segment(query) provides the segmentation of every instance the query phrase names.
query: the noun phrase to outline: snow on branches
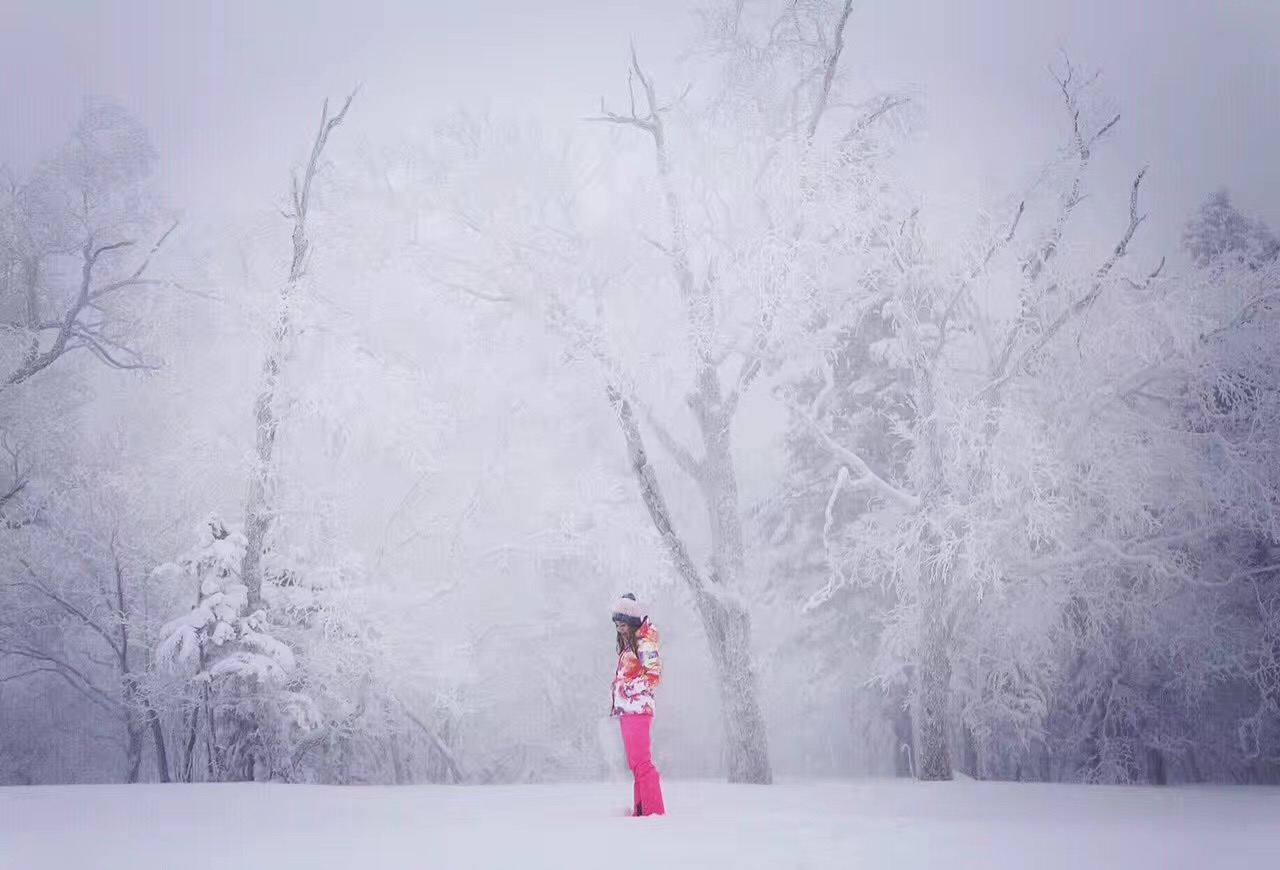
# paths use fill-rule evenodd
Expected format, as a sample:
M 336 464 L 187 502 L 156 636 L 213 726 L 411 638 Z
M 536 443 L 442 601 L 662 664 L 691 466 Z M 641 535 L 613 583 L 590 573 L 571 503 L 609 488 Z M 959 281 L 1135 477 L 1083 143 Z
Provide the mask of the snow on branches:
M 196 680 L 209 680 L 227 676 L 256 680 L 264 685 L 282 682 L 296 665 L 291 649 L 270 634 L 263 611 L 245 612 L 248 600 L 247 591 L 239 576 L 246 539 L 237 526 L 229 528 L 216 516 L 210 516 L 197 528 L 198 542 L 193 549 L 174 562 L 160 566 L 155 572 L 168 579 L 187 583 L 197 588 L 198 600 L 190 611 L 172 620 L 161 629 L 161 638 L 155 653 L 158 661 L 171 665 L 197 665 Z

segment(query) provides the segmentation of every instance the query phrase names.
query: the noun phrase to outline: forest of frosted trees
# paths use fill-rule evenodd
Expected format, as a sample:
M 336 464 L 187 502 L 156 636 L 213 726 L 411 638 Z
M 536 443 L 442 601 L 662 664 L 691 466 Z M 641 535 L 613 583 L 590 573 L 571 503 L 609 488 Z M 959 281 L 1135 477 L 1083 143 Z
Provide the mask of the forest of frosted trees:
M 654 747 L 665 774 L 767 784 L 776 776 L 870 775 L 1105 783 L 1280 782 L 1280 235 L 1209 190 L 1174 250 L 1142 246 L 1152 166 L 1133 165 L 1121 190 L 1103 189 L 1095 164 L 1127 121 L 1095 70 L 1068 52 L 1049 58 L 1042 99 L 1056 109 L 1057 146 L 976 195 L 962 219 L 938 220 L 903 159 L 928 115 L 917 92 L 872 92 L 847 71 L 846 35 L 858 24 L 852 0 L 736 0 L 702 12 L 683 80 L 663 80 L 639 48 L 619 53 L 620 77 L 564 129 L 464 110 L 433 131 L 372 140 L 360 131 L 363 92 L 322 96 L 254 224 L 229 226 L 167 205 L 149 133 L 121 103 L 92 98 L 56 149 L 0 179 L 0 784 L 131 782 L 485 783 L 595 779 L 607 775 L 616 734 L 602 731 L 614 661 L 609 608 L 621 591 L 636 591 L 663 632 L 665 668 Z

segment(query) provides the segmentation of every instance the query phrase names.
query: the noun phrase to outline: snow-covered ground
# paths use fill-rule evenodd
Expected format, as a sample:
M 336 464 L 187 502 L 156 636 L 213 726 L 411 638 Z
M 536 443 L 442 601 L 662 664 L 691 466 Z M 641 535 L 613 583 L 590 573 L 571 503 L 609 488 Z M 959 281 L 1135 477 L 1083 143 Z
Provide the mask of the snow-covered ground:
M 17 870 L 178 869 L 446 868 L 643 868 L 649 870 L 824 868 L 895 870 L 1099 868 L 1260 868 L 1280 866 L 1280 788 L 1125 788 L 961 782 L 937 784 L 876 780 L 840 783 L 793 783 L 764 788 L 678 780 L 665 783 L 668 817 L 625 819 L 630 784 L 485 787 L 328 787 L 261 785 L 18 787 L 0 789 L 0 867 Z

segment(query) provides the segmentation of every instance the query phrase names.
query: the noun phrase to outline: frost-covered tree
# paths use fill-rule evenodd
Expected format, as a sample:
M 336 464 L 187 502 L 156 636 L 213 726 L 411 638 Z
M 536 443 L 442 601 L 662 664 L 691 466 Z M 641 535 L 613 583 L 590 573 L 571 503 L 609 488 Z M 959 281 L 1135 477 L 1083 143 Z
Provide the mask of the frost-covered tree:
M 85 726 L 61 738 L 68 744 L 93 740 L 93 735 L 120 727 L 123 759 L 121 778 L 133 781 L 144 775 L 144 746 L 155 736 L 158 776 L 165 776 L 164 745 L 144 691 L 150 624 L 146 606 L 146 556 L 131 525 L 132 500 L 83 435 L 96 389 L 110 382 L 101 373 L 155 368 L 157 358 L 149 343 L 147 318 L 162 291 L 170 292 L 175 285 L 154 275 L 153 263 L 175 230 L 166 224 L 153 180 L 157 159 L 144 128 L 119 105 L 105 100 L 88 100 L 67 139 L 21 178 L 7 172 L 0 198 L 0 436 L 5 468 L 0 474 L 0 561 L 8 579 L 0 603 L 9 615 L 0 634 L 6 653 L 2 678 L 11 696 L 23 693 L 27 702 L 14 707 L 14 716 L 38 714 L 40 707 L 29 702 L 35 693 L 46 692 L 55 718 Z M 69 779 L 102 777 L 106 773 L 97 759 L 82 769 L 64 768 L 58 775 Z M 58 748 L 46 753 L 46 764 L 62 764 L 73 755 Z M 57 731 L 26 721 L 45 740 Z
M 244 546 L 240 552 L 243 560 L 238 576 L 243 580 L 247 617 L 265 625 L 267 618 L 263 612 L 264 557 L 268 551 L 268 538 L 275 515 L 272 500 L 277 473 L 276 443 L 280 426 L 280 400 L 277 395 L 286 361 L 293 349 L 296 297 L 299 293 L 311 253 L 307 232 L 307 220 L 313 197 L 313 184 L 331 131 L 343 122 L 354 95 L 349 96 L 339 112 L 331 117 L 326 100 L 309 156 L 301 175 L 293 174 L 291 192 L 291 210 L 285 215 L 293 222 L 292 251 L 287 279 L 281 283 L 277 309 L 272 320 L 263 357 L 261 377 L 254 403 L 255 443 L 254 463 L 250 471 L 245 509 Z M 236 755 L 234 763 L 216 765 L 220 775 L 254 777 L 253 754 Z M 233 744 L 241 744 L 261 727 L 250 717 L 237 720 Z M 234 747 L 218 747 L 215 741 L 215 749 L 234 751 Z
M 630 467 L 654 530 L 705 629 L 719 688 L 730 780 L 767 783 L 771 778 L 764 719 L 758 698 L 751 609 L 734 430 L 742 405 L 769 358 L 783 352 L 815 276 L 861 243 L 854 232 L 840 232 L 859 219 L 869 185 L 863 157 L 866 130 L 902 103 L 890 97 L 852 106 L 836 99 L 851 3 L 810 3 L 795 7 L 737 3 L 708 12 L 704 43 L 719 85 L 712 96 L 696 106 L 687 97 L 665 102 L 659 86 L 632 53 L 628 109 L 620 112 L 603 107 L 596 121 L 620 129 L 611 141 L 614 157 L 584 148 L 594 170 L 585 173 L 530 136 L 517 145 L 492 128 L 454 130 L 446 148 L 454 165 L 440 191 L 439 219 L 431 223 L 436 282 L 477 297 L 529 305 L 566 339 L 571 352 L 595 366 L 622 434 Z M 632 208 L 600 210 L 597 203 L 622 197 Z M 620 135 L 631 129 L 644 137 L 637 143 Z
M 0 562 L 8 578 L 0 594 L 5 616 L 0 622 L 0 661 L 4 664 L 3 681 L 15 685 L 18 681 L 29 684 L 31 691 L 46 693 L 55 709 L 75 710 L 87 733 L 104 722 L 119 730 L 120 779 L 135 783 L 143 775 L 144 749 L 152 747 L 155 776 L 168 779 L 167 745 L 148 691 L 150 660 L 148 646 L 153 625 L 147 602 L 152 593 L 145 569 L 145 556 L 129 545 L 129 533 L 120 512 L 125 505 L 106 489 L 65 481 L 55 491 L 45 493 L 41 523 L 8 533 Z M 91 778 L 103 773 L 92 768 L 81 773 Z M 64 697 L 66 688 L 74 693 L 72 700 Z
M 1234 207 L 1226 190 L 1220 190 L 1209 197 L 1188 222 L 1183 233 L 1183 245 L 1197 266 L 1205 267 L 1233 256 L 1241 257 L 1248 263 L 1257 266 L 1273 261 L 1280 253 L 1280 239 L 1263 222 L 1247 218 Z
M 269 560 L 270 580 L 264 587 L 263 608 L 249 610 L 247 589 L 240 576 L 246 539 L 239 530 L 212 516 L 199 526 L 196 546 L 178 559 L 155 568 L 156 577 L 171 588 L 186 588 L 195 604 L 161 628 L 155 654 L 163 675 L 156 676 L 156 694 L 162 698 L 176 749 L 175 772 L 181 781 L 274 779 L 348 782 L 361 778 L 358 742 L 365 738 L 384 739 L 364 718 L 371 665 L 352 613 L 334 599 L 339 582 L 325 577 L 323 567 L 304 563 L 296 554 L 287 564 Z
M 1147 400 L 1164 408 L 1169 427 L 1183 437 L 1200 462 L 1199 509 L 1186 524 L 1201 531 L 1183 545 L 1191 583 L 1184 602 L 1186 628 L 1174 635 L 1184 643 L 1198 641 L 1196 667 L 1182 667 L 1179 676 L 1187 685 L 1171 718 L 1177 742 L 1166 754 L 1180 764 L 1182 777 L 1274 782 L 1277 772 L 1276 688 L 1275 675 L 1277 576 L 1277 506 L 1280 502 L 1276 432 L 1280 430 L 1280 396 L 1275 388 L 1280 361 L 1273 338 L 1280 309 L 1280 272 L 1274 252 L 1231 244 L 1209 259 L 1178 289 L 1184 318 L 1195 325 L 1195 335 L 1159 365 L 1144 372 L 1142 390 Z M 1189 246 L 1223 205 L 1216 196 L 1190 220 L 1186 236 Z M 1274 239 L 1274 234 L 1261 222 L 1240 218 L 1254 239 Z
M 1088 453 L 1067 445 L 1095 496 L 1073 509 L 1082 530 L 1067 565 L 1051 563 L 1049 576 L 1064 591 L 1064 658 L 1050 715 L 1054 763 L 1063 776 L 1106 781 L 1169 781 L 1267 776 L 1269 751 L 1251 743 L 1252 724 L 1267 719 L 1266 665 L 1271 653 L 1269 555 L 1275 536 L 1275 395 L 1269 388 L 1277 362 L 1266 335 L 1273 326 L 1275 270 L 1231 255 L 1186 276 L 1172 277 L 1126 300 L 1132 319 L 1118 305 L 1096 343 L 1083 345 L 1101 370 L 1113 373 L 1073 399 L 1059 393 L 1059 400 L 1084 413 L 1061 430 L 1089 445 Z
M 891 584 L 846 582 L 818 607 L 807 599 L 841 571 L 839 531 L 875 505 L 874 493 L 831 486 L 837 478 L 847 482 L 847 472 L 825 439 L 859 444 L 869 464 L 901 477 L 907 457 L 903 441 L 897 435 L 911 418 L 904 367 L 890 355 L 893 322 L 881 309 L 888 297 L 878 294 L 878 268 L 865 270 L 870 285 L 858 294 L 866 309 L 849 325 L 838 309 L 829 316 L 816 316 L 810 326 L 811 352 L 783 365 L 775 392 L 792 411 L 783 447 L 788 457 L 780 492 L 757 510 L 757 558 L 770 560 L 770 593 L 774 608 L 786 614 L 773 634 L 780 642 L 772 668 L 779 691 L 793 698 L 799 685 L 813 699 L 795 725 L 831 729 L 830 717 L 813 714 L 839 703 L 840 739 L 846 754 L 867 754 L 862 769 L 911 775 L 914 747 L 905 681 L 892 679 L 881 686 L 871 685 L 884 614 L 892 611 L 897 596 Z M 816 433 L 806 410 L 821 395 L 829 396 L 831 433 Z M 864 263 L 871 265 L 877 255 L 868 250 Z
M 896 422 L 908 454 L 900 468 L 870 465 L 859 446 L 832 436 L 831 380 L 800 413 L 841 464 L 829 501 L 834 505 L 846 488 L 869 493 L 873 506 L 842 531 L 836 569 L 816 601 L 850 582 L 889 584 L 896 595 L 882 649 L 886 667 L 909 678 L 918 777 L 950 779 L 952 730 L 956 714 L 953 681 L 976 608 L 1007 583 L 1005 560 L 1042 549 L 1043 524 L 1061 504 L 1053 478 L 1055 457 L 1029 436 L 1042 427 L 1026 398 L 1038 395 L 1047 351 L 1086 328 L 1081 323 L 1102 292 L 1119 281 L 1115 271 L 1142 219 L 1137 209 L 1138 180 L 1134 185 L 1128 225 L 1114 249 L 1095 267 L 1061 255 L 1068 222 L 1083 196 L 1084 177 L 1095 145 L 1119 119 L 1091 120 L 1076 71 L 1069 67 L 1059 81 L 1072 124 L 1058 205 L 1027 249 L 1005 266 L 996 255 L 1010 253 L 1027 204 L 1019 204 L 1005 227 L 992 233 L 974 264 L 955 272 L 931 258 L 916 221 L 908 218 L 888 240 L 898 273 L 888 279 L 882 310 L 892 322 L 892 335 L 877 344 L 882 360 L 902 372 L 909 413 L 895 412 L 899 400 L 893 392 L 881 413 Z
M 92 99 L 86 103 L 70 135 L 23 179 L 6 170 L 0 197 L 0 435 L 6 456 L 0 479 L 0 513 L 6 513 L 8 527 L 32 521 L 39 498 L 22 507 L 24 491 L 40 482 L 41 445 L 58 440 L 58 425 L 71 419 L 83 398 L 84 383 L 56 378 L 42 386 L 44 372 L 70 371 L 65 363 L 90 356 L 112 369 L 137 370 L 155 366 L 138 343 L 139 305 L 149 291 L 169 285 L 152 275 L 151 261 L 174 230 L 160 226 L 161 208 L 152 182 L 157 160 L 144 128 L 116 103 Z
M 9 172 L 0 199 L 0 283 L 0 397 L 76 351 L 85 351 L 113 369 L 140 369 L 151 365 L 131 341 L 127 308 L 122 309 L 121 298 L 164 283 L 150 274 L 152 259 L 175 228 L 157 229 L 160 213 L 151 183 L 157 158 L 145 131 L 122 107 L 108 101 L 88 100 L 68 140 L 40 164 L 28 178 L 18 179 Z
M 1138 207 L 1141 173 L 1131 189 L 1129 219 L 1117 243 L 1097 261 L 1070 234 L 1095 146 L 1118 120 L 1091 101 L 1077 71 L 1070 67 L 1058 80 L 1068 109 L 1070 145 L 1063 162 L 1040 177 L 1057 195 L 1056 208 L 1040 219 L 1039 196 L 1024 198 L 979 248 L 978 261 L 953 271 L 910 219 L 892 240 L 899 274 L 885 283 L 891 335 L 880 341 L 858 321 L 888 368 L 903 373 L 905 392 L 887 391 L 864 406 L 892 425 L 908 452 L 901 463 L 849 423 L 857 416 L 836 401 L 853 390 L 828 361 L 821 391 L 798 409 L 800 421 L 840 464 L 823 516 L 828 541 L 836 541 L 829 578 L 813 601 L 867 604 L 848 590 L 885 583 L 893 592 L 879 649 L 882 678 L 910 680 L 918 776 L 945 779 L 957 762 L 972 776 L 1164 782 L 1172 775 L 1201 778 L 1211 734 L 1240 733 L 1241 748 L 1213 747 L 1217 774 L 1239 764 L 1271 697 L 1260 685 L 1269 655 L 1269 541 L 1274 540 L 1273 412 L 1266 384 L 1275 362 L 1260 340 L 1269 313 L 1273 267 L 1231 253 L 1195 276 L 1125 275 L 1127 249 L 1143 218 Z M 866 492 L 840 526 L 835 505 Z M 1262 761 L 1268 736 L 1250 750 Z M 859 388 L 876 382 L 869 369 Z
M 269 731 L 277 722 L 270 692 L 283 686 L 296 667 L 293 651 L 272 634 L 262 609 L 248 610 L 248 591 L 240 575 L 246 541 L 239 529 L 229 529 L 215 515 L 201 524 L 195 548 L 174 562 L 159 566 L 155 572 L 161 580 L 190 589 L 196 599 L 191 609 L 163 626 L 154 655 L 161 664 L 182 670 L 188 679 L 187 690 L 166 700 L 180 716 L 179 757 L 175 760 L 180 780 L 194 782 L 198 768 L 212 780 L 254 779 L 261 765 L 273 773 L 285 765 L 279 757 L 279 739 Z M 308 722 L 309 702 L 304 695 L 291 694 L 285 704 L 304 727 Z
M 294 334 L 294 315 L 292 310 L 311 254 L 307 233 L 307 219 L 313 196 L 313 185 L 325 147 L 332 130 L 342 123 L 353 99 L 352 93 L 337 114 L 330 116 L 326 99 L 319 126 L 301 178 L 295 173 L 292 178 L 291 211 L 286 215 L 293 222 L 292 253 L 287 279 L 280 284 L 279 305 L 272 322 L 263 360 L 261 381 L 254 405 L 255 429 L 255 466 L 251 472 L 246 506 L 244 563 L 242 572 L 247 592 L 247 606 L 256 610 L 261 602 L 262 561 L 272 517 L 268 494 L 274 471 L 275 445 L 280 424 L 276 394 L 285 362 L 290 352 Z

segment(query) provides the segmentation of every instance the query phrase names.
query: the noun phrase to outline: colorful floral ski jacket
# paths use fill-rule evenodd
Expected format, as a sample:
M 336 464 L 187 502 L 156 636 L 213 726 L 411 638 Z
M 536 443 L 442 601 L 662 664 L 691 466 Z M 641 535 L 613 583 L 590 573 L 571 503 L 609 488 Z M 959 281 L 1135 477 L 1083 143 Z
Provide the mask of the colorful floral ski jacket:
M 661 668 L 657 630 L 646 620 L 635 633 L 635 650 L 628 648 L 619 653 L 617 667 L 612 686 L 612 715 L 654 714 L 654 691 L 660 682 Z

